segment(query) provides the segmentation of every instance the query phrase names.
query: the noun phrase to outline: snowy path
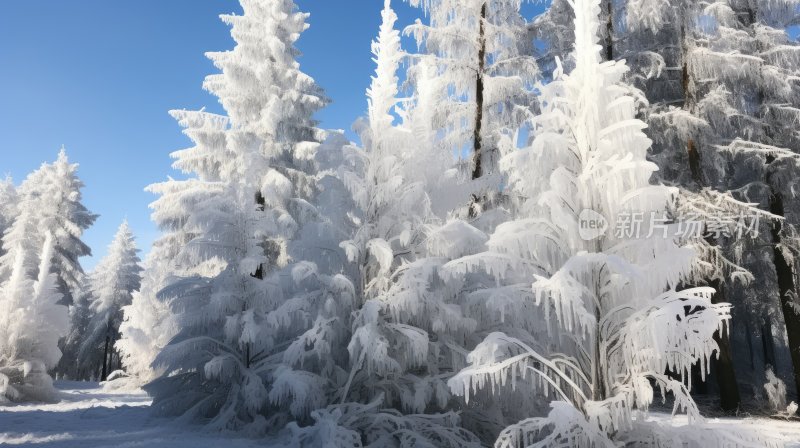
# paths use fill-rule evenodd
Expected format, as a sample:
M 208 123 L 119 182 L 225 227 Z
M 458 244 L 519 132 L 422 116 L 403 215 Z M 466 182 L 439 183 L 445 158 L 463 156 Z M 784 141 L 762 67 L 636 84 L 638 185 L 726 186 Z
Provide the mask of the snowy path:
M 151 401 L 144 393 L 114 392 L 110 393 L 102 390 L 94 383 L 58 382 L 57 386 L 62 390 L 63 400 L 59 404 L 25 405 L 0 409 L 0 446 L 27 446 L 69 448 L 89 448 L 102 447 L 125 448 L 129 447 L 212 448 L 238 448 L 265 447 L 265 441 L 204 433 L 192 427 L 176 427 L 173 422 L 152 417 L 147 409 Z M 787 440 L 796 441 L 788 443 L 787 447 L 800 448 L 800 423 L 768 419 L 744 419 L 723 418 L 709 420 L 714 426 L 725 427 L 748 428 L 773 434 L 782 434 Z M 668 414 L 650 413 L 653 419 L 665 421 L 670 420 Z M 681 425 L 686 423 L 679 418 L 671 423 Z
M 63 401 L 57 404 L 35 405 L 25 405 L 8 408 L 0 408 L 0 446 L 26 446 L 72 448 L 110 447 L 118 448 L 137 447 L 237 448 L 264 447 L 263 441 L 233 438 L 221 435 L 217 436 L 200 432 L 193 428 L 177 428 L 168 421 L 151 417 L 148 410 L 150 399 L 143 393 L 108 393 L 102 390 L 94 383 L 56 382 L 63 394 Z

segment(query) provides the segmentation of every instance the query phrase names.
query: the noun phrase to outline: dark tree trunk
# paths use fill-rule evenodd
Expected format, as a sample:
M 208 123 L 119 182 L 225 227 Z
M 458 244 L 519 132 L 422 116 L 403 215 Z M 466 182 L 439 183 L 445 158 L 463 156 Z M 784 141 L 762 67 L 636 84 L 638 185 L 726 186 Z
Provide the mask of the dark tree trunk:
M 781 221 L 775 221 L 771 229 L 773 256 L 778 285 L 781 307 L 785 323 L 789 349 L 793 366 L 793 373 L 796 389 L 800 394 L 800 316 L 795 311 L 795 306 L 793 302 L 796 292 L 793 270 L 780 247 L 781 243 L 781 232 L 783 224 Z M 782 194 L 776 187 L 773 177 L 774 173 L 770 171 L 765 178 L 771 190 L 769 201 L 770 212 L 775 215 L 783 217 L 785 213 Z M 768 170 L 774 159 L 771 155 L 767 159 Z
M 487 15 L 487 4 L 484 2 L 481 7 L 479 28 L 478 45 L 478 65 L 476 75 L 476 89 L 475 96 L 476 106 L 475 120 L 473 126 L 473 151 L 472 158 L 473 164 L 471 176 L 472 179 L 478 179 L 484 175 L 484 151 L 482 137 L 482 126 L 484 103 L 484 80 L 486 49 L 485 24 Z M 481 198 L 479 194 L 474 194 L 472 198 L 472 203 L 469 208 L 469 216 L 473 217 L 477 216 Z
M 483 174 L 482 124 L 484 103 L 484 78 L 486 50 L 485 25 L 488 4 L 484 3 L 481 8 L 478 43 L 478 66 L 476 76 L 476 111 L 474 124 L 473 145 L 473 166 L 472 179 L 480 178 Z
M 772 324 L 766 317 L 762 327 L 761 325 L 762 348 L 764 355 L 764 368 L 771 366 L 774 368 L 776 364 L 775 355 L 775 350 L 772 331 Z
M 719 331 L 714 333 L 714 339 L 719 347 L 719 356 L 712 359 L 713 366 L 720 392 L 720 405 L 723 410 L 727 412 L 732 412 L 738 409 L 741 401 L 733 361 L 730 341 L 731 327 L 731 323 L 729 322 L 727 332 L 722 336 Z M 724 285 L 718 280 L 713 280 L 710 285 L 717 291 L 712 298 L 712 303 L 722 303 L 726 301 L 724 291 Z
M 108 352 L 110 340 L 110 336 L 111 335 L 107 334 L 105 340 L 102 369 L 101 374 L 101 381 L 106 381 L 108 372 Z
M 266 200 L 260 190 L 255 193 L 255 199 L 256 209 L 259 211 L 264 211 L 266 206 Z M 260 264 L 256 269 L 255 273 L 251 274 L 252 277 L 262 280 L 264 279 L 264 265 Z M 265 253 L 269 244 L 266 241 L 263 246 Z
M 614 43 L 613 39 L 614 35 L 613 12 L 613 0 L 606 0 L 606 8 L 607 20 L 606 25 L 605 48 L 605 56 L 607 61 L 611 61 L 614 60 Z
M 682 79 L 681 79 L 684 97 L 684 109 L 693 114 L 697 113 L 696 112 L 697 99 L 693 81 L 692 83 L 690 68 L 688 62 L 689 45 L 686 27 L 682 25 L 681 29 L 682 49 Z M 702 169 L 701 160 L 701 156 L 694 139 L 690 137 L 687 142 L 687 157 L 691 176 L 697 187 L 701 188 L 705 186 Z
M 745 333 L 747 336 L 747 342 L 749 357 L 751 371 L 755 369 L 754 349 L 753 338 L 753 332 L 750 326 L 749 319 L 745 318 L 744 320 L 745 326 Z

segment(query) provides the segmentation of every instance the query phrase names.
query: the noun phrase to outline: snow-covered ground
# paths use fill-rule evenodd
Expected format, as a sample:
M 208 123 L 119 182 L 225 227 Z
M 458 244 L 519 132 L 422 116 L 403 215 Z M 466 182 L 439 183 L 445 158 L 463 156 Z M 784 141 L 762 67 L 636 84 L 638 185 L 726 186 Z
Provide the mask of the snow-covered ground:
M 738 431 L 755 432 L 765 434 L 784 443 L 786 448 L 800 448 L 800 422 L 766 418 L 729 418 L 708 418 L 707 422 L 710 427 L 721 429 L 723 432 L 727 428 L 734 429 Z M 669 423 L 676 426 L 683 426 L 687 424 L 687 420 L 685 416 L 678 416 L 674 418 L 669 413 L 650 412 L 649 416 L 651 419 Z
M 222 435 L 209 434 L 192 427 L 180 426 L 171 421 L 151 416 L 148 410 L 150 399 L 142 392 L 111 392 L 102 390 L 97 383 L 56 382 L 62 393 L 62 401 L 56 404 L 22 405 L 0 409 L 0 446 L 28 445 L 41 447 L 80 448 L 106 447 L 123 448 L 129 447 L 216 448 L 265 447 L 265 441 Z M 787 447 L 800 448 L 800 423 L 760 418 L 715 418 L 708 421 L 715 426 L 754 430 L 781 436 L 787 440 Z M 651 413 L 651 418 L 663 421 L 670 421 L 669 414 Z M 678 417 L 671 424 L 682 425 L 686 422 Z
M 176 426 L 173 422 L 152 417 L 149 412 L 150 398 L 142 392 L 105 392 L 96 383 L 56 382 L 57 387 L 62 391 L 62 401 L 56 404 L 24 405 L 0 409 L 0 446 L 30 445 L 39 447 L 78 448 L 106 447 L 123 448 L 129 447 L 218 448 L 263 447 L 263 441 L 203 433 L 196 428 Z

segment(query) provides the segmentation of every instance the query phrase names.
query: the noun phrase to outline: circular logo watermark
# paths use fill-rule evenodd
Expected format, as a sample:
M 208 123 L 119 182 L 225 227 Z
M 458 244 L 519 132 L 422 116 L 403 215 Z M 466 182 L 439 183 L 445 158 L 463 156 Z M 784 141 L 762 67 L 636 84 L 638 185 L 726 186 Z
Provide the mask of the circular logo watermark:
M 580 212 L 578 223 L 580 237 L 584 240 L 590 241 L 603 236 L 609 227 L 608 221 L 602 214 L 590 209 L 585 209 Z

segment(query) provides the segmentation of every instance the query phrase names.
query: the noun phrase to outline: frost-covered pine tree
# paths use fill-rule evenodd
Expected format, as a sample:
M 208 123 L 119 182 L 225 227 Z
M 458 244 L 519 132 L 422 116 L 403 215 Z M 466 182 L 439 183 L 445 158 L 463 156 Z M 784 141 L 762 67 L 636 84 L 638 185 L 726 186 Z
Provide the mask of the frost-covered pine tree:
M 397 17 L 388 0 L 384 4 L 381 27 L 372 49 L 377 68 L 368 91 L 368 121 L 360 122 L 358 129 L 365 148 L 347 147 L 345 162 L 338 175 L 349 189 L 356 204 L 352 219 L 355 229 L 351 239 L 340 243 L 351 264 L 349 268 L 356 298 L 352 330 L 347 332 L 349 359 L 347 374 L 339 384 L 331 405 L 312 414 L 313 424 L 308 426 L 291 425 L 293 443 L 305 446 L 327 443 L 337 447 L 366 444 L 370 446 L 401 446 L 407 443 L 443 447 L 476 446 L 476 437 L 464 429 L 456 413 L 451 412 L 451 397 L 444 380 L 455 371 L 452 362 L 454 347 L 462 345 L 464 336 L 474 328 L 474 322 L 464 316 L 457 305 L 450 301 L 456 296 L 442 284 L 437 271 L 447 259 L 445 244 L 468 244 L 459 240 L 459 231 L 465 231 L 464 238 L 480 232 L 461 221 L 449 227 L 449 239 L 442 243 L 441 254 L 435 254 L 429 247 L 436 239 L 434 231 L 440 226 L 425 188 L 429 171 L 441 173 L 449 167 L 440 163 L 449 160 L 452 166 L 453 157 L 442 158 L 427 141 L 415 141 L 415 133 L 408 128 L 394 125 L 394 110 L 398 103 L 398 69 L 405 56 L 400 46 L 400 35 L 394 27 Z
M 4 253 L 2 242 L 2 236 L 5 232 L 12 224 L 16 216 L 17 203 L 18 199 L 16 188 L 13 183 L 13 181 L 10 177 L 6 177 L 3 181 L 0 182 L 0 256 Z
M 501 155 L 516 148 L 518 124 L 528 118 L 533 100 L 532 85 L 539 72 L 533 56 L 526 21 L 520 14 L 521 0 L 409 0 L 412 6 L 420 7 L 429 17 L 427 25 L 419 20 L 405 31 L 414 36 L 423 54 L 417 57 L 417 64 L 428 58 L 419 69 L 433 71 L 420 75 L 436 81 L 434 86 L 442 100 L 428 104 L 434 109 L 426 112 L 436 128 L 439 146 L 449 152 L 465 156 L 467 162 L 464 167 L 465 177 L 473 181 L 469 187 L 472 198 L 469 205 L 469 214 L 474 217 L 497 196 L 502 181 L 496 168 L 497 161 Z
M 28 175 L 18 189 L 18 198 L 17 218 L 3 236 L 3 246 L 7 251 L 0 259 L 0 283 L 9 279 L 20 250 L 30 255 L 26 262 L 31 269 L 28 274 L 35 278 L 39 261 L 37 257 L 45 238 L 46 232 L 53 236 L 54 254 L 51 267 L 58 279 L 58 287 L 63 296 L 64 303 L 71 304 L 74 296 L 79 290 L 84 273 L 78 258 L 92 254 L 91 250 L 81 239 L 84 230 L 91 226 L 96 218 L 82 203 L 81 190 L 83 183 L 77 176 L 78 165 L 69 162 L 63 147 L 54 163 L 44 163 L 40 168 Z
M 164 230 L 186 237 L 186 243 L 178 245 L 173 264 L 165 266 L 167 274 L 158 299 L 169 305 L 176 335 L 155 359 L 154 365 L 165 373 L 147 386 L 159 411 L 206 421 L 210 427 L 220 429 L 246 428 L 258 432 L 281 427 L 289 421 L 307 419 L 310 412 L 327 404 L 326 387 L 344 374 L 333 360 L 340 359 L 344 346 L 335 339 L 351 309 L 352 285 L 329 267 L 342 262 L 334 230 L 325 211 L 312 205 L 319 186 L 327 185 L 326 174 L 318 174 L 318 168 L 338 147 L 340 138 L 317 130 L 312 115 L 327 102 L 317 84 L 300 70 L 294 44 L 306 27 L 307 14 L 299 12 L 292 1 L 243 0 L 243 15 L 224 15 L 222 20 L 231 25 L 236 46 L 232 51 L 208 54 L 222 73 L 207 77 L 205 87 L 221 99 L 227 118 L 189 111 L 177 117 L 197 146 L 176 154 L 178 167 L 194 175 L 186 181 L 170 181 L 151 188 L 162 194 L 155 207 L 155 219 Z
M 157 241 L 153 245 L 145 263 L 140 289 L 132 294 L 132 299 L 130 304 L 122 308 L 123 318 L 119 328 L 120 337 L 114 346 L 119 352 L 122 364 L 128 376 L 138 385 L 144 385 L 157 377 L 162 373 L 158 366 L 153 365 L 157 355 L 168 343 L 175 333 L 170 310 L 166 303 L 158 299 L 157 294 L 165 284 L 167 272 L 166 268 L 170 259 L 162 241 Z
M 350 261 L 356 265 L 359 275 L 357 292 L 362 299 L 349 348 L 352 363 L 351 380 L 346 389 L 347 394 L 364 402 L 371 401 L 378 391 L 385 395 L 387 404 L 408 411 L 423 412 L 436 399 L 442 409 L 447 400 L 444 384 L 436 375 L 441 367 L 437 356 L 445 357 L 451 337 L 471 331 L 474 323 L 460 313 L 459 307 L 447 301 L 453 297 L 437 282 L 439 266 L 446 261 L 446 254 L 436 254 L 430 249 L 440 224 L 432 209 L 424 181 L 414 172 L 418 166 L 430 166 L 440 161 L 432 150 L 428 156 L 413 151 L 414 141 L 407 130 L 393 125 L 392 111 L 397 103 L 397 72 L 402 54 L 399 37 L 392 27 L 397 17 L 387 4 L 383 12 L 383 26 L 373 49 L 378 66 L 367 94 L 369 101 L 369 124 L 361 131 L 366 150 L 355 150 L 352 159 L 355 175 L 346 177 L 359 207 L 361 224 L 352 240 L 342 243 Z M 479 231 L 458 220 L 463 229 L 453 225 L 447 243 L 458 244 L 457 238 L 466 238 Z M 439 342 L 431 342 L 435 334 L 439 336 Z M 458 235 L 457 230 L 465 230 L 465 235 Z
M 69 323 L 67 307 L 59 304 L 61 296 L 57 289 L 57 276 L 51 272 L 50 266 L 55 255 L 54 240 L 49 233 L 45 233 L 42 249 L 33 254 L 21 248 L 14 250 L 16 258 L 10 277 L 0 286 L 0 404 L 19 401 L 52 401 L 58 395 L 47 372 L 55 367 L 62 355 L 58 347 L 58 340 L 66 335 Z M 29 259 L 40 259 L 37 280 L 30 276 Z
M 752 130 L 752 123 L 739 118 L 745 110 L 753 110 L 751 100 L 730 95 L 730 89 L 754 92 L 759 89 L 747 85 L 744 75 L 753 61 L 745 34 L 735 23 L 747 16 L 742 9 L 757 2 L 704 2 L 631 0 L 621 1 L 604 0 L 601 4 L 601 31 L 604 59 L 625 60 L 631 69 L 625 79 L 643 92 L 631 92 L 637 97 L 641 116 L 650 126 L 646 132 L 654 141 L 649 157 L 661 168 L 657 176 L 663 181 L 681 187 L 680 214 L 708 223 L 710 228 L 737 216 L 769 223 L 771 215 L 756 208 L 760 200 L 754 195 L 742 195 L 740 189 L 747 174 L 747 162 L 730 160 L 723 148 L 731 138 L 730 129 L 738 129 L 743 136 Z M 753 233 L 741 238 L 711 238 L 693 242 L 706 267 L 702 282 L 718 289 L 713 301 L 734 301 L 734 326 L 744 326 L 743 331 L 733 333 L 754 335 L 768 339 L 770 318 L 764 318 L 766 309 L 775 308 L 760 296 L 742 297 L 750 288 L 741 288 L 757 278 L 759 282 L 772 282 L 762 274 L 760 255 L 753 256 L 764 243 L 753 241 L 757 234 Z M 759 382 L 741 369 L 753 355 L 740 350 L 734 354 L 726 337 L 716 335 L 722 356 L 714 362 L 713 384 L 719 388 L 722 409 L 735 411 L 740 404 L 737 377 L 741 386 Z M 538 37 L 546 43 L 540 53 L 546 64 L 573 43 L 559 32 L 571 18 L 571 9 L 563 2 L 556 2 L 534 23 Z M 718 35 L 727 45 L 710 45 L 710 33 Z M 708 75 L 707 69 L 718 70 L 718 75 Z M 763 373 L 763 365 L 754 370 Z M 764 225 L 762 235 L 769 233 Z
M 192 182 L 171 181 L 149 186 L 147 190 L 161 197 L 150 205 L 153 210 L 152 218 L 163 233 L 153 244 L 146 260 L 140 289 L 133 294 L 132 303 L 123 308 L 124 319 L 120 326 L 120 337 L 116 345 L 127 373 L 137 384 L 144 385 L 164 372 L 161 367 L 153 364 L 158 354 L 176 334 L 175 323 L 168 302 L 160 299 L 158 294 L 168 283 L 172 277 L 206 276 L 211 277 L 219 273 L 222 268 L 222 262 L 213 258 L 196 265 L 182 251 L 185 245 L 198 235 L 197 226 L 192 218 L 197 206 L 207 199 L 206 195 L 216 191 L 213 185 L 222 181 L 227 152 L 225 132 L 228 128 L 229 120 L 225 117 L 202 110 L 198 111 L 174 110 L 169 113 L 184 127 L 184 132 L 195 145 L 189 148 L 173 152 L 171 156 L 175 161 L 172 168 L 196 175 L 198 181 Z
M 91 301 L 90 307 L 91 315 L 78 354 L 78 364 L 86 368 L 102 381 L 105 381 L 112 370 L 122 368 L 120 357 L 114 348 L 119 336 L 119 328 L 122 321 L 122 308 L 131 304 L 132 294 L 140 288 L 142 270 L 134 237 L 127 222 L 125 220 L 118 229 L 108 249 L 108 253 L 90 274 L 88 283 Z
M 495 446 L 549 446 L 556 442 L 573 446 L 613 446 L 612 439 L 633 444 L 670 445 L 704 437 L 701 431 L 684 430 L 667 436 L 663 429 L 652 428 L 633 411 L 647 410 L 657 389 L 672 395 L 676 411 L 687 412 L 691 423 L 703 421 L 689 393 L 691 367 L 698 362 L 707 374 L 709 360 L 719 348 L 712 338 L 715 331 L 723 331 L 729 318 L 729 305 L 711 303 L 711 288 L 680 289 L 682 284 L 692 284 L 698 274 L 694 250 L 680 246 L 675 225 L 669 225 L 677 191 L 669 187 L 650 184 L 657 167 L 646 159 L 650 141 L 642 131 L 646 125 L 636 118 L 635 102 L 622 82 L 627 67 L 624 62 L 602 61 L 599 40 L 600 0 L 574 1 L 575 68 L 568 74 L 557 70 L 551 82 L 541 87 L 542 114 L 532 121 L 534 137 L 531 147 L 504 157 L 500 164 L 508 174 L 510 188 L 522 193 L 517 219 L 500 225 L 487 243 L 490 251 L 448 264 L 455 273 L 483 271 L 502 279 L 527 279 L 527 283 L 490 291 L 488 303 L 514 317 L 532 300 L 539 306 L 550 335 L 548 339 L 512 327 L 492 332 L 469 355 L 470 366 L 448 381 L 452 390 L 469 398 L 482 390 L 516 386 L 554 399 L 549 417 L 527 419 L 502 430 Z

